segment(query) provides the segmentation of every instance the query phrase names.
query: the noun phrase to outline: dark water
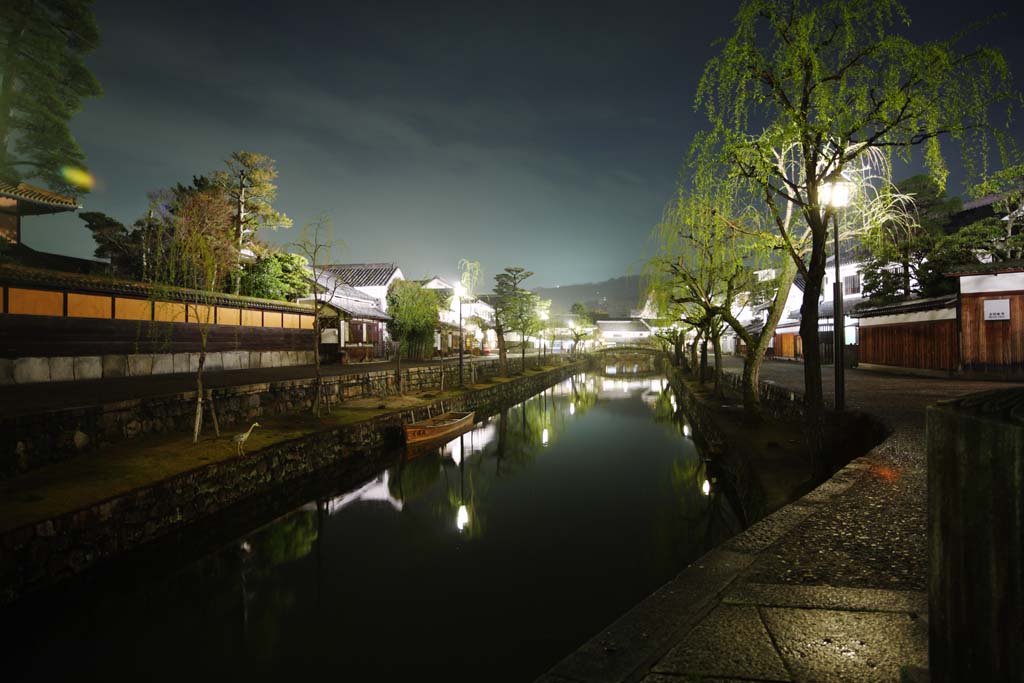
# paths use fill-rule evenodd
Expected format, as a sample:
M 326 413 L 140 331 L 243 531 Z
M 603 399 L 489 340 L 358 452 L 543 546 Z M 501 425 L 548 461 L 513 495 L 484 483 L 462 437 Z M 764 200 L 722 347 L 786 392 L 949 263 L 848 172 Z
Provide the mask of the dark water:
M 412 457 L 395 452 L 393 466 L 354 489 L 326 493 L 182 566 L 159 567 L 159 572 L 120 568 L 115 579 L 85 583 L 55 598 L 34 599 L 8 612 L 6 670 L 14 663 L 15 679 L 276 680 L 303 677 L 342 680 L 531 681 L 677 573 L 683 566 L 738 529 L 725 495 L 703 491 L 708 474 L 663 379 L 629 379 L 618 366 L 613 376 L 580 375 L 487 419 L 444 446 Z

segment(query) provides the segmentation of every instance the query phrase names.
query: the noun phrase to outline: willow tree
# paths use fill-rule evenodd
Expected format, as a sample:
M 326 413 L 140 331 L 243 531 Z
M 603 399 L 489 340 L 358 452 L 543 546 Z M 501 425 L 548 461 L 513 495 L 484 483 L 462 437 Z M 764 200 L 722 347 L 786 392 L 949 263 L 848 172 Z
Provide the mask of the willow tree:
M 697 94 L 697 105 L 705 110 L 713 126 L 724 134 L 723 155 L 738 176 L 759 186 L 784 247 L 805 281 L 800 330 L 805 356 L 805 395 L 811 451 L 821 453 L 824 414 L 818 332 L 818 306 L 826 263 L 829 222 L 837 217 L 837 209 L 827 203 L 827 188 L 849 168 L 879 152 L 910 160 L 913 148 L 922 148 L 926 169 L 942 186 L 948 174 L 939 138 L 945 134 L 960 140 L 964 149 L 986 157 L 992 137 L 988 119 L 992 105 L 1012 97 L 1008 68 L 1000 52 L 984 47 L 960 51 L 962 35 L 943 42 L 916 43 L 896 32 L 910 23 L 906 10 L 896 0 L 866 0 L 854 4 L 841 0 L 745 0 L 735 20 L 735 33 L 725 42 L 723 51 L 707 63 Z M 783 219 L 789 205 L 795 206 L 809 234 L 809 251 L 802 255 Z
M 82 98 L 99 96 L 102 91 L 98 81 L 82 59 L 99 46 L 100 38 L 89 0 L 6 0 L 0 4 L 0 177 L 12 181 L 37 177 L 57 191 L 74 194 L 85 188 L 66 171 L 84 166 L 84 154 L 68 128 L 70 119 L 80 109 Z

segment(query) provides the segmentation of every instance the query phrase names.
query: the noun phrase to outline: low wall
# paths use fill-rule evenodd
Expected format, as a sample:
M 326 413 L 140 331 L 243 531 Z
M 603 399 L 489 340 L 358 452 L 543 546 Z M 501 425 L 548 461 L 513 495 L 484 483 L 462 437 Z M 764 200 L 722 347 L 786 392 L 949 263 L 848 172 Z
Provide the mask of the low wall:
M 22 415 L 0 416 L 0 477 L 7 477 L 143 435 L 191 431 L 194 419 L 195 390 L 175 394 L 108 403 L 99 402 L 95 405 Z M 282 415 L 310 409 L 315 393 L 315 380 L 307 378 L 223 387 L 211 390 L 221 428 L 250 423 L 262 416 Z M 324 395 L 334 401 L 398 393 L 394 368 L 358 374 L 324 377 Z M 441 366 L 402 368 L 401 377 L 405 391 L 441 390 Z M 496 359 L 465 364 L 464 372 L 466 383 L 500 374 L 500 361 Z M 444 371 L 444 387 L 450 387 L 458 384 L 458 365 L 448 364 Z M 299 363 L 310 360 L 301 352 L 287 352 L 289 360 Z M 516 373 L 522 370 L 522 360 L 509 358 L 510 371 Z M 527 356 L 526 367 L 533 367 L 542 359 Z
M 0 385 L 73 381 L 197 372 L 199 361 L 199 352 L 177 352 L 173 353 L 140 353 L 70 356 L 0 358 Z M 280 367 L 313 364 L 313 352 L 303 350 L 277 350 L 269 351 L 232 350 L 228 351 L 207 351 L 204 369 L 208 371 Z M 308 341 L 302 339 L 304 348 L 309 346 Z
M 773 383 L 761 381 L 758 388 L 762 409 L 767 414 L 777 418 L 783 418 L 798 417 L 803 415 L 803 395 L 797 392 Z M 729 372 L 723 372 L 722 380 L 726 389 L 742 394 L 743 383 L 741 375 Z
M 415 409 L 385 415 L 311 435 L 238 457 L 207 465 L 71 513 L 2 533 L 0 537 L 0 604 L 10 602 L 26 592 L 79 573 L 104 560 L 211 515 L 243 499 L 271 490 L 284 482 L 308 476 L 328 466 L 400 441 L 402 424 L 436 415 L 439 410 L 476 410 L 480 416 L 497 411 L 501 406 L 522 400 L 587 367 L 585 360 L 499 384 Z
M 1019 680 L 1024 670 L 1024 528 L 1024 388 L 979 393 L 927 408 L 929 579 L 929 652 L 931 679 L 937 683 L 972 680 L 999 681 Z

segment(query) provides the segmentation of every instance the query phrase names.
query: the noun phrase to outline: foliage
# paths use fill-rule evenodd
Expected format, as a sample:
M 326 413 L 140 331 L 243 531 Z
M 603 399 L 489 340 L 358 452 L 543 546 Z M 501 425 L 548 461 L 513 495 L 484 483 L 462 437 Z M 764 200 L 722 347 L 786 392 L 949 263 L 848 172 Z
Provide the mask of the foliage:
M 197 388 L 193 440 L 197 441 L 202 428 L 204 393 L 202 380 L 206 357 L 207 342 L 214 319 L 214 295 L 235 263 L 236 254 L 231 241 L 231 208 L 227 195 L 215 188 L 187 193 L 175 202 L 165 196 L 165 201 L 156 200 L 152 226 L 162 248 L 154 253 L 154 261 L 149 265 L 154 297 L 162 300 L 165 287 L 185 287 L 191 290 L 186 306 L 188 321 L 198 328 L 200 340 L 200 348 L 196 378 Z
M 995 261 L 1019 260 L 1024 258 L 1024 234 L 1020 231 L 1024 221 L 1024 163 L 1008 167 L 987 177 L 972 189 L 972 193 L 977 198 L 993 195 L 996 199 L 992 206 L 996 212 L 996 218 L 985 219 L 965 227 L 954 237 L 957 245 L 949 244 L 945 246 L 954 248 L 958 246 L 988 255 Z
M 83 57 L 97 48 L 101 41 L 89 0 L 8 0 L 0 4 L 0 98 L 0 177 L 13 181 L 37 177 L 56 191 L 74 195 L 87 187 L 69 182 L 62 170 L 68 167 L 81 168 L 84 164 L 84 154 L 69 130 L 69 120 L 80 110 L 82 98 L 99 96 L 102 92 L 99 82 L 85 64 Z
M 465 296 L 470 297 L 474 296 L 477 287 L 482 277 L 482 269 L 479 261 L 472 261 L 465 259 L 460 259 L 459 263 L 460 277 L 460 282 L 463 288 Z
M 410 358 L 421 358 L 428 347 L 432 344 L 434 333 L 438 326 L 439 314 L 443 304 L 442 297 L 437 290 L 426 289 L 413 281 L 397 280 L 390 285 L 387 293 L 388 311 L 392 319 L 388 323 L 388 329 L 393 339 L 398 340 Z
M 539 299 L 537 295 L 522 287 L 523 281 L 534 274 L 520 267 L 506 267 L 504 271 L 495 276 L 496 283 L 494 289 L 497 299 L 496 314 L 501 317 L 505 328 L 520 333 L 525 347 L 525 337 L 538 327 L 539 320 L 537 306 Z
M 236 150 L 225 162 L 228 170 L 213 172 L 211 179 L 212 183 L 226 192 L 235 206 L 234 214 L 236 237 L 242 245 L 243 231 L 249 231 L 248 236 L 253 236 L 261 229 L 287 228 L 292 226 L 292 220 L 272 206 L 272 202 L 276 199 L 277 187 L 275 183 L 278 173 L 273 159 L 263 154 Z
M 870 181 L 859 185 L 853 208 L 841 212 L 846 224 L 873 230 L 904 208 L 891 190 L 887 173 L 892 153 L 909 160 L 913 148 L 922 145 L 927 172 L 943 187 L 948 173 L 938 138 L 945 133 L 961 141 L 968 168 L 973 157 L 985 162 L 993 132 L 988 120 L 991 105 L 1013 98 L 1008 67 L 1000 52 L 983 47 L 960 53 L 956 40 L 917 44 L 896 32 L 910 21 L 905 9 L 896 0 L 868 0 L 852 4 L 842 0 L 744 0 L 735 20 L 735 30 L 720 54 L 708 62 L 698 90 L 697 104 L 706 111 L 715 136 L 721 136 L 720 159 L 733 166 L 736 180 L 751 183 L 768 206 L 779 239 L 806 282 L 801 313 L 801 334 L 805 356 L 805 391 L 811 452 L 821 453 L 824 428 L 818 324 L 818 303 L 824 275 L 829 222 L 841 216 L 826 200 L 825 191 L 836 179 L 852 173 Z M 800 213 L 809 249 L 804 255 L 785 218 L 793 209 Z
M 308 262 L 306 257 L 300 254 L 287 253 L 274 250 L 262 250 L 257 255 L 256 262 L 244 265 L 241 281 L 240 295 L 276 300 L 293 301 L 298 298 L 308 295 L 310 291 L 310 282 L 307 268 Z
M 943 277 L 939 270 L 948 264 L 943 262 L 938 252 L 933 253 L 939 241 L 943 239 L 945 227 L 961 206 L 960 199 L 946 197 L 945 192 L 935 179 L 926 175 L 917 175 L 897 183 L 898 190 L 910 199 L 907 205 L 910 220 L 887 221 L 865 239 L 871 254 L 865 265 L 863 288 L 864 295 L 877 303 L 891 303 L 916 294 L 927 297 L 955 292 L 955 283 Z
M 78 216 L 90 231 L 97 245 L 93 255 L 110 260 L 112 274 L 117 277 L 138 280 L 143 278 L 145 261 L 144 248 L 144 231 L 140 225 L 133 226 L 130 230 L 117 220 L 103 213 L 97 212 L 82 212 Z

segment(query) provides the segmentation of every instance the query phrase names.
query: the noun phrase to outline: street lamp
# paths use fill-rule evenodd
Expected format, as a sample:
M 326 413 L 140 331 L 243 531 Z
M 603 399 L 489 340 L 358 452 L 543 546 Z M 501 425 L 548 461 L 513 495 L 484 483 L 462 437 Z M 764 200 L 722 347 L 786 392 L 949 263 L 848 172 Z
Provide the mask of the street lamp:
M 834 259 L 835 281 L 833 285 L 833 318 L 834 336 L 835 410 L 840 413 L 845 407 L 844 363 L 845 328 L 845 318 L 843 306 L 843 286 L 840 274 L 840 248 L 838 211 L 833 211 L 834 235 Z M 854 190 L 854 186 L 837 171 L 827 176 L 819 189 L 822 201 L 832 209 L 841 209 L 847 205 Z
M 546 329 L 546 324 L 549 320 L 550 317 L 548 311 L 540 311 L 539 316 L 540 320 L 544 322 Z M 542 330 L 540 334 L 540 339 L 542 355 L 542 363 L 545 356 L 544 351 L 544 330 Z
M 465 289 L 461 282 L 454 285 L 455 296 L 458 298 L 459 306 L 459 339 L 460 343 L 459 350 L 459 373 L 460 387 L 464 386 L 463 378 L 464 358 L 464 345 L 462 319 L 462 299 L 465 292 Z

